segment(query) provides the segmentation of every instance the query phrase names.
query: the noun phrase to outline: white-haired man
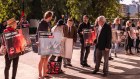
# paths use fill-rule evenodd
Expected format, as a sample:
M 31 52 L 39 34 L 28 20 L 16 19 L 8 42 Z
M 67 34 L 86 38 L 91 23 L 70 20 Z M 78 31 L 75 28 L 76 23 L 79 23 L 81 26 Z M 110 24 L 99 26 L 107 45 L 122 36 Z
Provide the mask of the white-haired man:
M 91 73 L 96 74 L 99 70 L 99 69 L 101 61 L 102 56 L 104 56 L 104 61 L 103 72 L 103 76 L 107 76 L 108 74 L 108 63 L 109 55 L 109 51 L 111 47 L 111 43 L 112 37 L 111 27 L 106 23 L 106 18 L 103 16 L 99 16 L 97 19 L 98 24 L 97 33 L 97 39 L 95 40 L 96 46 L 96 61 L 95 70 Z

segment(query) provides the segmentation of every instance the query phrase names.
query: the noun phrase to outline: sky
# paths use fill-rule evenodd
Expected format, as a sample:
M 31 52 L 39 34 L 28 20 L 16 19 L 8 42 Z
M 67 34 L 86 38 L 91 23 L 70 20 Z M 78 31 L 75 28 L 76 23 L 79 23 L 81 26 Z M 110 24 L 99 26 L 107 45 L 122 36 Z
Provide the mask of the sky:
M 128 4 L 132 4 L 132 0 L 124 0 L 119 3 Z M 137 0 L 136 0 L 134 1 L 139 1 Z

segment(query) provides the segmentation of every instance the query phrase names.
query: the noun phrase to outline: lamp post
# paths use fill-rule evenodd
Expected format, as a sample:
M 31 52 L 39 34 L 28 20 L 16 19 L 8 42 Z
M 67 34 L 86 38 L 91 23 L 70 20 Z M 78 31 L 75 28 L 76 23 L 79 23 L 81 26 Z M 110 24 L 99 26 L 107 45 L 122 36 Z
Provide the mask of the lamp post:
M 138 21 L 139 19 L 139 14 L 140 16 L 139 11 L 140 6 L 139 8 L 140 2 L 140 0 L 137 1 L 133 0 L 132 1 L 132 3 L 136 5 L 137 7 L 138 17 Z

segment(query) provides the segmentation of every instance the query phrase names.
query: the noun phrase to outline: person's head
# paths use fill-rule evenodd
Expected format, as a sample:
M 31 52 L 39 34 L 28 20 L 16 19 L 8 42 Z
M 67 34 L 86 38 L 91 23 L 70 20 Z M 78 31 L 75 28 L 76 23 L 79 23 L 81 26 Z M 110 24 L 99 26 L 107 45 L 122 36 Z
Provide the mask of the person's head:
M 103 16 L 99 16 L 97 19 L 98 24 L 99 26 L 103 26 L 106 21 L 106 18 Z
M 70 27 L 73 26 L 74 21 L 73 20 L 70 16 L 67 21 L 67 25 Z
M 10 28 L 16 29 L 17 27 L 17 23 L 15 19 L 14 18 L 10 18 L 12 19 L 7 20 L 7 27 L 12 27 Z
M 58 27 L 63 27 L 65 24 L 63 20 L 61 18 L 59 21 L 58 19 L 57 26 Z
M 89 19 L 90 18 L 86 15 L 83 16 L 83 21 L 84 23 L 88 23 Z
M 119 19 L 118 17 L 114 19 L 114 24 L 120 24 L 120 17 Z
M 46 12 L 45 12 L 44 16 L 44 20 L 47 21 L 51 21 L 53 16 L 53 12 L 52 11 L 48 11 Z
M 132 23 L 129 19 L 126 23 L 126 27 L 130 27 Z

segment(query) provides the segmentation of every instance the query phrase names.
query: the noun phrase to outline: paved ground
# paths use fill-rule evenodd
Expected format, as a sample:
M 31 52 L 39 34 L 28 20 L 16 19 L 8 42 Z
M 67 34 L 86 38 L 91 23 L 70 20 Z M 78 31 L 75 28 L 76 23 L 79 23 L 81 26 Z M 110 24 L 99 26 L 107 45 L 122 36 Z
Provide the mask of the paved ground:
M 65 73 L 66 74 L 52 75 L 53 78 L 51 79 L 140 79 L 140 54 L 135 54 L 134 56 L 126 55 L 124 54 L 123 49 L 118 50 L 118 58 L 116 58 L 113 60 L 109 62 L 109 72 L 110 72 L 108 77 L 105 77 L 107 78 L 101 76 L 102 73 L 102 64 L 100 68 L 101 70 L 97 75 L 90 74 L 94 68 L 93 57 L 93 48 L 91 48 L 91 51 L 88 60 L 88 62 L 91 66 L 91 68 L 85 68 L 81 67 L 79 62 L 80 54 L 80 50 L 79 46 L 77 45 L 78 47 L 75 47 L 73 54 L 72 62 L 73 66 L 74 67 L 68 68 L 62 68 Z M 20 56 L 20 58 L 19 65 L 17 75 L 17 79 L 38 79 L 38 73 L 37 68 L 38 70 L 38 64 L 40 57 L 40 56 L 35 53 L 31 52 L 26 54 L 22 56 Z M 5 61 L 3 56 L 1 56 L 0 59 L 0 79 L 4 79 L 4 75 L 3 73 L 5 64 L 4 63 Z M 11 69 L 10 71 L 10 77 L 11 75 Z

